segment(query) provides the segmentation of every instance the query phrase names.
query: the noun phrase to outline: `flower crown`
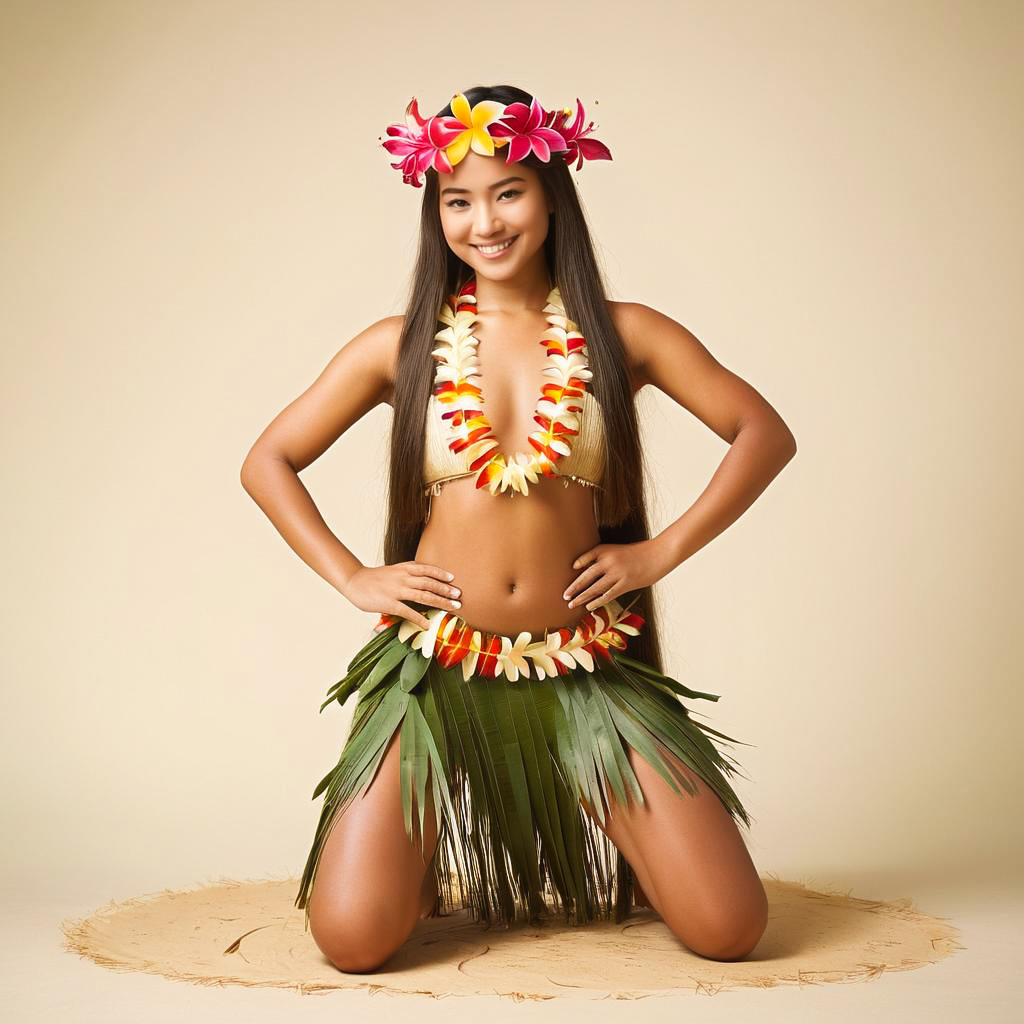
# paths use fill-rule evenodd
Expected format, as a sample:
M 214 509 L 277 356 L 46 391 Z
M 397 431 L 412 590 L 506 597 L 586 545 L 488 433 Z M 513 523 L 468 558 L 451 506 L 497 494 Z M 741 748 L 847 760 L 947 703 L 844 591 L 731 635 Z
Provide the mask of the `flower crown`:
M 390 124 L 386 130 L 388 137 L 381 143 L 389 153 L 402 159 L 390 166 L 402 171 L 404 183 L 422 187 L 421 175 L 429 168 L 450 173 L 471 149 L 480 155 L 493 156 L 497 147 L 507 146 L 506 163 L 516 163 L 532 153 L 543 162 L 549 162 L 553 153 L 560 153 L 569 165 L 576 159 L 578 170 L 584 159 L 613 159 L 606 145 L 588 136 L 594 129 L 593 121 L 584 128 L 584 109 L 578 98 L 575 118 L 570 125 L 571 108 L 547 111 L 532 97 L 529 106 L 519 101 L 506 105 L 494 100 L 482 100 L 471 106 L 464 93 L 456 93 L 451 102 L 452 116 L 420 117 L 415 96 L 406 107 L 405 123 Z

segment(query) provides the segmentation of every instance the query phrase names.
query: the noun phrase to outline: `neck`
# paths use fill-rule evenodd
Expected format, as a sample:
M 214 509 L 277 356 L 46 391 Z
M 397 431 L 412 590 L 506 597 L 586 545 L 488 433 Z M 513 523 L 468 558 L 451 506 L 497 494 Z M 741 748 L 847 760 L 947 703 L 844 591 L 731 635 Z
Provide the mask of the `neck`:
M 488 313 L 513 314 L 526 311 L 542 310 L 555 283 L 550 280 L 545 263 L 540 261 L 508 280 L 494 280 L 473 273 L 476 278 L 476 301 L 478 312 Z

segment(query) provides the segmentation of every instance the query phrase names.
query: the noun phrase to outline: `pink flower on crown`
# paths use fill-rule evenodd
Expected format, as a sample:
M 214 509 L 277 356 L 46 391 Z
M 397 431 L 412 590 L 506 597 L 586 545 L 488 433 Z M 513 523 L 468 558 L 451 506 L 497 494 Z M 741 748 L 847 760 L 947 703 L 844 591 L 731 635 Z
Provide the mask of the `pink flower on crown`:
M 496 138 L 508 138 L 507 163 L 514 163 L 533 153 L 542 161 L 547 162 L 552 152 L 562 152 L 568 148 L 565 140 L 559 132 L 549 126 L 554 116 L 547 114 L 536 99 L 532 97 L 530 106 L 518 101 L 505 107 L 505 114 L 491 127 L 491 135 Z
M 454 118 L 432 116 L 426 119 L 420 116 L 415 96 L 406 108 L 406 122 L 389 125 L 386 130 L 389 138 L 381 143 L 392 155 L 401 157 L 400 161 L 391 166 L 402 171 L 404 182 L 418 187 L 422 186 L 421 175 L 431 167 L 438 171 L 452 172 L 452 164 L 446 152 L 447 147 L 462 134 L 463 126 Z
M 571 126 L 565 126 L 572 109 L 566 107 L 555 114 L 552 126 L 563 138 L 567 145 L 567 151 L 564 156 L 569 165 L 578 157 L 577 170 L 581 167 L 584 159 L 612 159 L 610 152 L 605 144 L 595 139 L 584 138 L 594 130 L 594 122 L 590 122 L 583 130 L 584 112 L 580 101 L 577 97 L 577 109 L 576 116 Z

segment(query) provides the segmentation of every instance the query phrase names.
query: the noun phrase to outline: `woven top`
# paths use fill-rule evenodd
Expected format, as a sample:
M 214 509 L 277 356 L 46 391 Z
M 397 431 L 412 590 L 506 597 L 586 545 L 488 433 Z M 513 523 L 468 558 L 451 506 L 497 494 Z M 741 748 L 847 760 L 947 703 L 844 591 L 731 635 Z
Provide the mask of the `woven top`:
M 607 441 L 603 414 L 600 403 L 591 391 L 584 392 L 579 434 L 573 438 L 571 453 L 558 463 L 559 475 L 574 478 L 593 486 L 599 486 L 603 478 L 606 461 Z M 452 452 L 445 437 L 445 426 L 441 416 L 441 407 L 436 397 L 431 394 L 428 404 L 424 452 L 423 481 L 425 486 L 461 477 L 474 475 L 474 471 L 468 469 L 465 454 Z

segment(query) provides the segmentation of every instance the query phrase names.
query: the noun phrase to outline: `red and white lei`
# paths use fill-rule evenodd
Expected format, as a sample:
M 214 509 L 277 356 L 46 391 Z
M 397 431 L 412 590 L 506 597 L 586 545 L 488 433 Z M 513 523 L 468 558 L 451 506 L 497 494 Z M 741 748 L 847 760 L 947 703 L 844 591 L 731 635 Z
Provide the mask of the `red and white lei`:
M 472 380 L 479 377 L 478 340 L 473 332 L 478 321 L 475 275 L 442 308 L 438 319 L 446 326 L 434 336 L 440 344 L 431 353 L 436 358 L 434 391 L 448 429 L 448 444 L 453 453 L 465 453 L 470 471 L 478 472 L 476 488 L 487 486 L 492 494 L 508 491 L 523 493 L 542 476 L 559 476 L 558 461 L 571 453 L 571 438 L 579 432 L 584 393 L 591 378 L 585 342 L 575 323 L 567 317 L 558 286 L 550 290 L 544 312 L 549 325 L 540 342 L 546 347 L 547 361 L 543 372 L 552 382 L 543 384 L 533 418 L 540 428 L 527 436 L 533 452 L 516 452 L 511 458 L 501 453 L 490 423 L 483 410 L 484 398 L 481 388 Z
M 399 621 L 398 639 L 404 642 L 411 639 L 410 646 L 427 658 L 434 657 L 445 669 L 461 664 L 464 681 L 474 675 L 485 678 L 504 676 L 511 681 L 531 676 L 531 669 L 538 679 L 568 673 L 578 666 L 593 672 L 596 658 L 612 659 L 611 649 L 622 650 L 627 647 L 627 636 L 637 636 L 645 621 L 642 615 L 630 611 L 614 598 L 600 607 L 586 613 L 574 627 L 559 628 L 534 642 L 531 632 L 520 632 L 516 638 L 473 628 L 461 616 L 443 609 L 429 609 L 424 613 L 431 625 L 426 629 L 407 619 L 383 613 L 373 631 L 379 632 Z

